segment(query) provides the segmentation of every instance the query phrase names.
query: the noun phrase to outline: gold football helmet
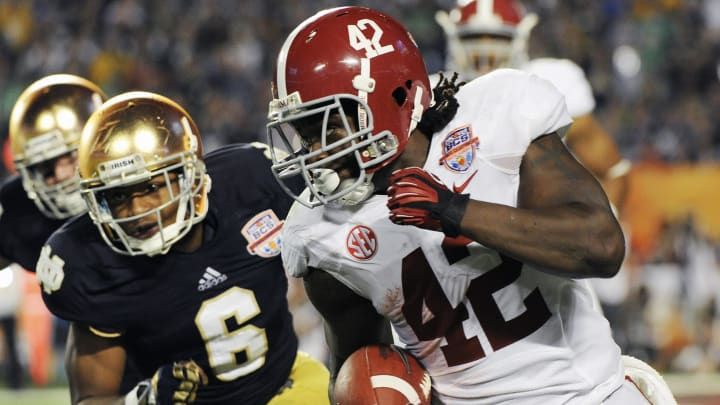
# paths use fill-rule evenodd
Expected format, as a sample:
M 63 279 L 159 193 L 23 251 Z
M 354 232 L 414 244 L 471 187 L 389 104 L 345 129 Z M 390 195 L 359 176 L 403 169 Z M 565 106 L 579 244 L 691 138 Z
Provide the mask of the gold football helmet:
M 113 97 L 91 116 L 84 128 L 78 154 L 82 196 L 88 204 L 89 214 L 98 227 L 107 244 L 116 252 L 129 255 L 148 255 L 165 254 L 173 244 L 187 234 L 193 225 L 201 221 L 207 213 L 207 196 L 210 186 L 210 179 L 207 175 L 202 157 L 202 147 L 196 126 L 189 114 L 179 105 L 166 97 L 149 92 L 133 91 Z M 131 193 L 123 191 L 159 178 L 164 180 L 163 186 L 169 190 L 169 199 L 146 211 L 123 217 L 115 214 L 111 208 L 121 198 L 133 199 Z M 178 205 L 173 224 L 163 223 L 161 211 L 174 204 Z M 141 235 L 126 230 L 134 223 L 152 224 L 153 231 Z
M 79 181 L 75 164 L 76 154 L 83 126 L 92 113 L 105 101 L 106 97 L 100 88 L 86 79 L 71 74 L 55 74 L 43 78 L 33 83 L 21 93 L 11 112 L 9 128 L 10 145 L 16 167 L 22 178 L 23 186 L 28 196 L 46 217 L 61 219 L 84 212 L 87 207 L 80 196 Z M 64 175 L 56 178 L 56 164 L 63 156 L 67 156 L 72 168 L 72 176 Z

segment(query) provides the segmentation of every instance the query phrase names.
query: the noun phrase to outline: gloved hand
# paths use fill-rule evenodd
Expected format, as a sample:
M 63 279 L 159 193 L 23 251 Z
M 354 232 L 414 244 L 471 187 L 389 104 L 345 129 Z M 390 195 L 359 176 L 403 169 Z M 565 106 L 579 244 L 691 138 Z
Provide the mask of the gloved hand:
M 208 379 L 201 367 L 192 360 L 178 362 L 160 367 L 151 379 L 140 382 L 126 397 L 125 403 L 136 405 L 184 405 L 191 404 L 195 401 L 197 392 L 200 387 L 208 384 Z
M 411 167 L 394 171 L 391 175 L 387 192 L 389 197 L 387 205 L 390 210 L 390 220 L 397 224 L 404 225 L 411 225 L 430 230 L 441 231 L 451 237 L 459 236 L 461 228 L 460 224 L 465 212 L 469 199 L 469 194 L 458 194 L 451 191 L 434 175 L 418 167 Z
M 434 104 L 425 111 L 417 127 L 426 137 L 431 138 L 433 134 L 446 126 L 454 117 L 457 111 L 459 104 L 454 96 L 465 82 L 455 83 L 458 77 L 458 73 L 453 73 L 453 76 L 449 79 L 444 76 L 442 72 L 438 72 L 439 78 L 437 85 L 433 89 L 433 98 Z

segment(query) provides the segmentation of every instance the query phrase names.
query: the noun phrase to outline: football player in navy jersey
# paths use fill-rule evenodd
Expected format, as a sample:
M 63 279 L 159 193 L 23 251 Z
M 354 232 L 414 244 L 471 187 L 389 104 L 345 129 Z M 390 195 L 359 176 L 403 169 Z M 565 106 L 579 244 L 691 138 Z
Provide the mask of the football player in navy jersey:
M 2 208 L 0 219 L 0 255 L 6 262 L 16 262 L 28 271 L 34 271 L 40 250 L 48 237 L 70 217 L 84 212 L 87 208 L 80 195 L 79 178 L 77 174 L 76 154 L 83 125 L 92 113 L 107 99 L 100 87 L 84 78 L 68 74 L 54 74 L 43 78 L 33 83 L 22 92 L 15 104 L 11 113 L 9 129 L 10 145 L 15 166 L 20 174 L 8 178 L 0 189 L 0 201 Z
M 165 96 L 144 92 L 129 92 L 112 98 L 93 114 L 84 129 L 78 154 L 82 193 L 90 213 L 70 220 L 48 240 L 37 266 L 45 302 L 53 313 L 72 322 L 65 362 L 73 404 L 119 403 L 132 404 L 328 404 L 328 371 L 322 364 L 299 352 L 286 297 L 287 281 L 280 258 L 280 231 L 291 201 L 272 177 L 268 148 L 262 144 L 226 146 L 202 157 L 201 139 L 193 120 L 183 108 Z M 124 396 L 119 387 L 124 365 L 131 357 L 145 379 Z
M 9 141 L 15 167 L 19 173 L 6 179 L 0 188 L 0 269 L 6 268 L 10 263 L 16 263 L 25 270 L 34 271 L 40 250 L 50 234 L 61 226 L 68 217 L 85 212 L 86 207 L 80 196 L 79 183 L 76 167 L 76 153 L 83 125 L 93 111 L 99 107 L 106 98 L 102 90 L 93 83 L 79 76 L 68 74 L 53 74 L 40 79 L 32 83 L 21 93 L 12 109 L 9 126 Z M 10 386 L 19 387 L 22 380 L 22 372 L 15 342 L 15 316 L 9 316 L 2 319 L 8 353 L 8 377 Z M 10 288 L 21 289 L 21 283 L 17 280 Z

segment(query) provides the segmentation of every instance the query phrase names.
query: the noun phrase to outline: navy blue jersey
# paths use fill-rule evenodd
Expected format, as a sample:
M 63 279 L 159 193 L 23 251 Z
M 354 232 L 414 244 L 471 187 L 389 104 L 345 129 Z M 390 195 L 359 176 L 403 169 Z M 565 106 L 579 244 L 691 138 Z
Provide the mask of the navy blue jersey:
M 292 201 L 277 184 L 270 170 L 270 162 L 262 149 L 247 145 L 232 145 L 215 151 L 204 158 L 212 181 L 207 218 L 203 222 L 205 239 L 200 249 L 189 254 L 172 250 L 165 255 L 132 257 L 114 253 L 105 243 L 87 214 L 70 221 L 50 238 L 38 265 L 38 276 L 43 286 L 43 297 L 48 308 L 59 317 L 87 325 L 103 333 L 123 333 L 128 354 L 145 377 L 150 377 L 160 366 L 176 361 L 193 359 L 207 372 L 210 384 L 199 390 L 196 404 L 266 404 L 287 380 L 297 351 L 297 342 L 286 298 L 287 284 L 279 253 L 282 222 Z
M 64 223 L 66 219 L 54 219 L 46 217 L 28 197 L 22 185 L 22 178 L 16 175 L 8 179 L 0 189 L 0 203 L 2 207 L 2 214 L 0 218 L 0 256 L 10 261 L 18 263 L 24 268 L 33 272 L 42 247 L 50 235 Z

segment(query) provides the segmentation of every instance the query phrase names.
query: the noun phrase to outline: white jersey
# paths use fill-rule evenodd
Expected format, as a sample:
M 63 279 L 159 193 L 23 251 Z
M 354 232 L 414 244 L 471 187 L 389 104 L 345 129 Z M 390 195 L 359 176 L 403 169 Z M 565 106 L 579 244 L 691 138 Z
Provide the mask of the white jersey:
M 578 117 L 592 112 L 596 105 L 591 86 L 582 68 L 570 60 L 566 59 L 550 58 L 538 58 L 530 61 L 522 67 L 524 71 L 535 74 L 544 79 L 549 81 L 564 95 L 569 113 L 572 117 Z
M 585 284 L 541 272 L 467 239 L 447 239 L 443 233 L 393 224 L 388 218 L 387 195 L 377 195 L 355 207 L 322 206 L 311 210 L 296 203 L 287 217 L 284 229 L 282 257 L 289 275 L 301 277 L 309 266 L 327 271 L 358 294 L 372 301 L 376 310 L 390 320 L 401 342 L 420 360 L 432 376 L 434 396 L 446 404 L 598 404 L 621 385 L 623 380 L 619 349 L 612 339 L 607 321 L 592 307 L 593 302 Z M 439 176 L 450 188 L 470 194 L 473 199 L 516 206 L 520 162 L 531 141 L 539 136 L 566 128 L 571 122 L 561 95 L 547 82 L 517 70 L 497 70 L 467 84 L 457 94 L 460 107 L 455 118 L 433 138 L 425 169 Z
M 546 58 L 536 58 L 516 68 L 538 76 L 552 83 L 560 92 L 564 96 L 568 111 L 571 117 L 575 118 L 593 112 L 596 106 L 596 102 L 594 96 L 591 86 L 582 68 L 569 59 L 544 57 Z M 436 73 L 429 76 L 431 87 L 435 87 L 438 83 L 439 77 Z M 445 76 L 449 77 L 452 73 L 446 71 Z

